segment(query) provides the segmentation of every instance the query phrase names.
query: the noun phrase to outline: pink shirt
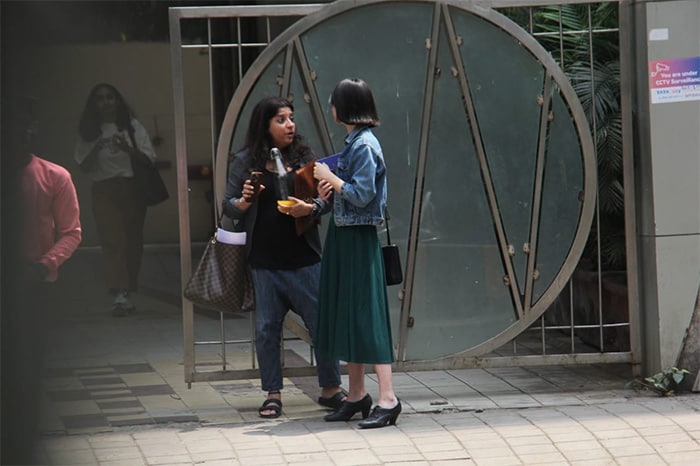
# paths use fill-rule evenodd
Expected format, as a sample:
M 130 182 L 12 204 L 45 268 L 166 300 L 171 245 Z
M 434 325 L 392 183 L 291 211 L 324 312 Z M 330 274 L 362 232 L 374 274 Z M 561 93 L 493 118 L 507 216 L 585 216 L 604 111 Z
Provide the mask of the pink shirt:
M 26 220 L 25 238 L 28 258 L 33 261 L 45 264 L 50 269 L 46 281 L 55 281 L 57 277 L 57 270 L 75 251 L 82 239 L 81 234 L 80 213 L 77 195 L 70 173 L 63 167 L 32 155 L 30 163 L 22 170 L 22 187 L 24 196 Z

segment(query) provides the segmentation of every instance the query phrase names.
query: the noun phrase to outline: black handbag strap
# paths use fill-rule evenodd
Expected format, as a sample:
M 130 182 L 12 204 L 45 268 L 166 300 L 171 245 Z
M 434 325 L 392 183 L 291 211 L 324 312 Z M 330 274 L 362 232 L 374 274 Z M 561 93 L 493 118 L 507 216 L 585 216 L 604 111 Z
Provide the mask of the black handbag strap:
M 389 222 L 389 217 L 390 219 L 388 208 L 387 206 L 385 209 L 385 221 L 386 225 L 387 241 L 387 245 L 391 245 L 390 233 Z

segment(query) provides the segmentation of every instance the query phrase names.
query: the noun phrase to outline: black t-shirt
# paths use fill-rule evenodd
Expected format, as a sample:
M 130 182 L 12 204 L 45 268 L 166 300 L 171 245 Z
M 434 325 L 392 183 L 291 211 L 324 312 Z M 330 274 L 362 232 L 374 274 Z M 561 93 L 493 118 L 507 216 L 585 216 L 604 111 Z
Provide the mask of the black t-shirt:
M 249 256 L 249 263 L 252 268 L 279 269 L 294 269 L 314 264 L 320 261 L 320 257 L 308 244 L 303 235 L 297 237 L 294 217 L 283 214 L 277 211 L 278 189 L 277 175 L 264 169 L 261 183 L 267 188 L 260 192 L 256 220 L 253 232 L 252 250 Z M 294 171 L 286 175 L 288 192 L 293 193 Z

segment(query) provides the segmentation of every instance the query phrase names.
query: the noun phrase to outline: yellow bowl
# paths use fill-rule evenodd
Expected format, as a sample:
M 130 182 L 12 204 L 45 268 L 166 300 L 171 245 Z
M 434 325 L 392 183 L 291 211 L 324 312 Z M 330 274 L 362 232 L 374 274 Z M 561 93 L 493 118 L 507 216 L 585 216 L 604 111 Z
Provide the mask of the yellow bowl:
M 278 200 L 277 203 L 281 206 L 292 206 L 297 203 L 293 200 Z

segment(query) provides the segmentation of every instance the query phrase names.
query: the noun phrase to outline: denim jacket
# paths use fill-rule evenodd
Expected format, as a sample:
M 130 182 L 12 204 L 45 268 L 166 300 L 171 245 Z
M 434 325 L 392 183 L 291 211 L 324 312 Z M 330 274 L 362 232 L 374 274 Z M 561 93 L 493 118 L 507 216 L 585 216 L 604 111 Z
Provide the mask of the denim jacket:
M 333 212 L 335 224 L 339 226 L 360 225 L 383 225 L 387 198 L 386 177 L 386 169 L 380 144 L 370 128 L 363 126 L 357 126 L 345 139 L 345 146 L 339 157 L 335 174 L 345 182 L 340 191 L 335 193 L 333 201 Z

